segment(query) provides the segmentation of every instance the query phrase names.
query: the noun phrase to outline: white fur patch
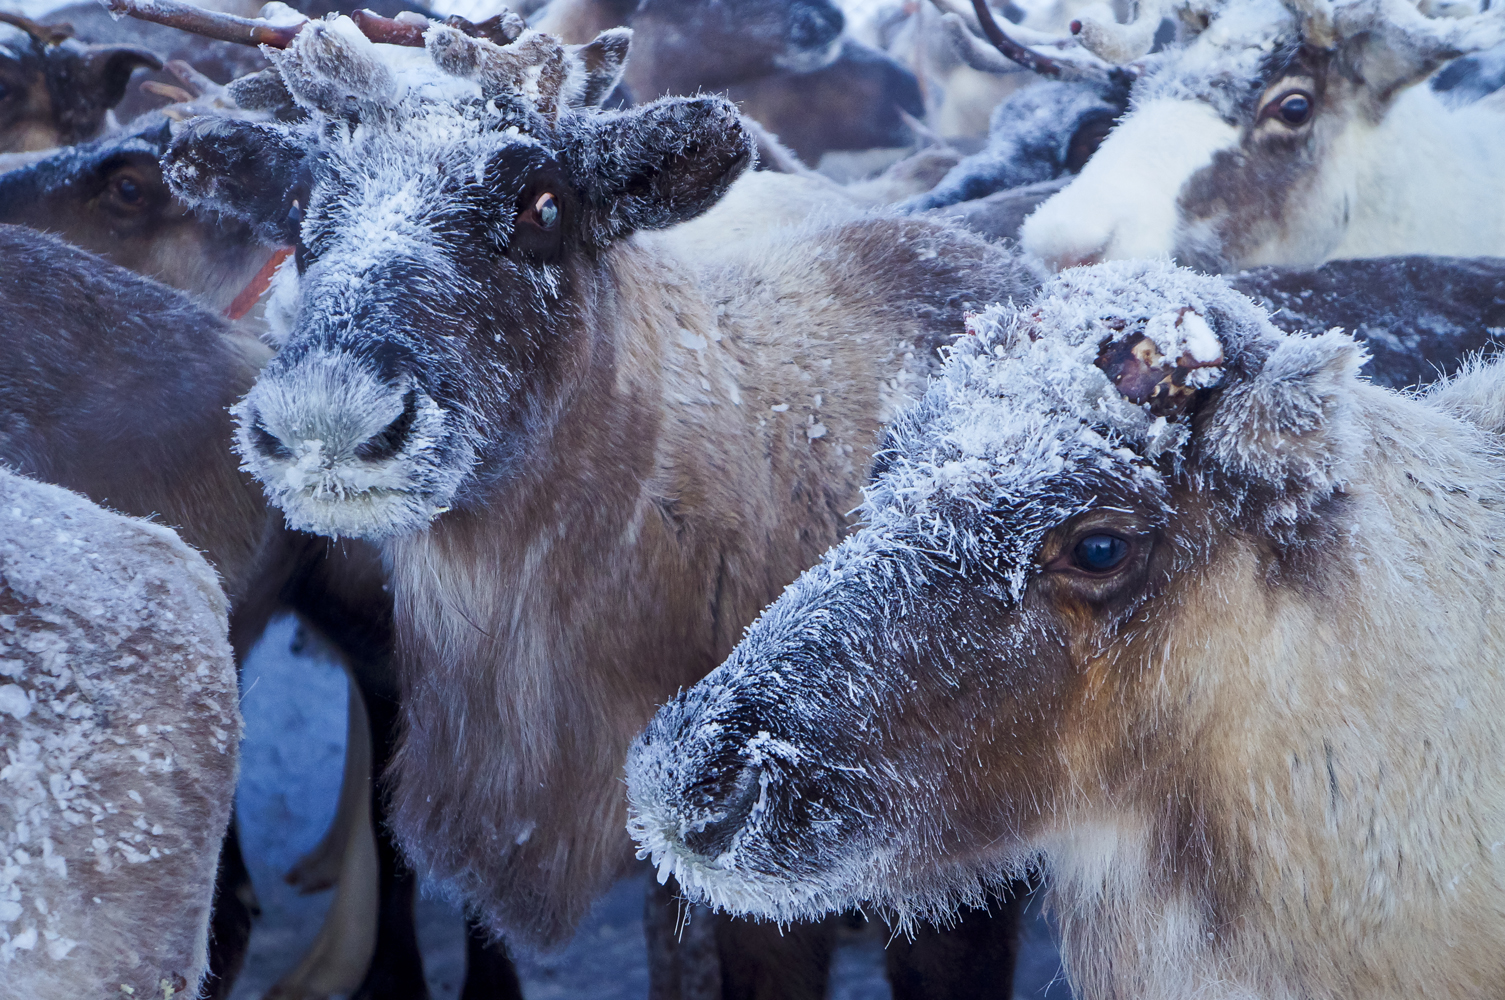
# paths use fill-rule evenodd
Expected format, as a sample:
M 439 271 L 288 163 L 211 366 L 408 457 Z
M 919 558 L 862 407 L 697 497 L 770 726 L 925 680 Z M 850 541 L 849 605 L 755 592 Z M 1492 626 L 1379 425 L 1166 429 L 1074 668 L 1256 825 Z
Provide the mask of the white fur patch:
M 1102 260 L 1167 257 L 1174 251 L 1180 222 L 1176 199 L 1188 178 L 1209 164 L 1216 152 L 1238 147 L 1240 131 L 1220 118 L 1211 106 L 1197 101 L 1164 98 L 1150 101 L 1112 131 L 1075 181 L 1044 203 L 1023 225 L 1020 238 L 1024 248 L 1058 269 Z

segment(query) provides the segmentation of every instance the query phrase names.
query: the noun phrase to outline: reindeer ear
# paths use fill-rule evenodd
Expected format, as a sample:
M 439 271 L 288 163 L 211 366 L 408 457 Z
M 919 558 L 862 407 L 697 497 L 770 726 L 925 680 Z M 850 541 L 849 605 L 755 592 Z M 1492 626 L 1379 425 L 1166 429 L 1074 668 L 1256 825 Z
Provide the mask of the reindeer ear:
M 632 35 L 631 28 L 620 27 L 603 31 L 591 42 L 578 48 L 576 54 L 585 68 L 585 85 L 580 101 L 581 106 L 600 106 L 620 83 L 624 72 Z
M 1273 502 L 1268 514 L 1273 522 L 1293 523 L 1339 485 L 1363 445 L 1350 413 L 1359 369 L 1367 358 L 1363 350 L 1349 335 L 1336 330 L 1317 337 L 1283 336 L 1254 375 L 1228 382 L 1193 434 L 1198 462 L 1231 477 Z
M 301 205 L 306 205 L 311 181 L 303 148 L 279 127 L 211 116 L 192 118 L 174 138 L 162 161 L 164 174 L 174 194 L 191 207 L 204 207 L 249 223 L 259 238 L 273 246 L 296 245 L 301 227 Z
M 733 104 L 720 96 L 692 98 L 665 98 L 625 113 L 590 115 L 567 145 L 567 157 L 575 172 L 578 187 L 585 195 L 589 216 L 588 238 L 598 246 L 639 229 L 661 229 L 692 219 L 712 206 L 754 159 L 754 140 Z
M 56 105 L 65 143 L 84 141 L 99 132 L 107 112 L 122 101 L 135 69 L 144 67 L 156 70 L 162 68 L 163 62 L 151 51 L 136 46 L 101 44 L 84 45 L 69 41 L 61 58 L 48 60 L 48 84 Z

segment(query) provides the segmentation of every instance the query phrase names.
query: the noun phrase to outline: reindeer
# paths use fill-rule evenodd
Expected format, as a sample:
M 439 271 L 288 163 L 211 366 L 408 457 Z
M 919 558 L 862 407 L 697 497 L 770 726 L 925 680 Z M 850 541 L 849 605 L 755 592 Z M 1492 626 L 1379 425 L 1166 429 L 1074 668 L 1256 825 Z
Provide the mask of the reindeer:
M 4 752 L 4 866 L 0 868 L 0 991 L 12 998 L 197 995 L 205 972 L 210 911 L 221 832 L 231 812 L 241 726 L 234 664 L 227 638 L 227 602 L 205 559 L 164 526 L 105 511 L 75 494 L 0 470 L 0 747 Z
M 0 12 L 0 154 L 32 151 L 84 141 L 97 135 L 104 127 L 109 111 L 123 100 L 133 72 L 140 67 L 161 68 L 162 64 L 154 53 L 135 45 L 107 44 L 86 45 L 73 40 L 67 29 L 38 24 L 18 15 Z
M 372 548 L 350 540 L 332 548 L 316 538 L 289 532 L 233 456 L 230 407 L 249 388 L 271 352 L 255 337 L 210 314 L 180 294 L 29 229 L 0 225 L 0 259 L 27 263 L 0 271 L 0 330 L 7 348 L 0 369 L 0 397 L 9 416 L 0 446 L 0 462 L 28 476 L 72 489 L 130 515 L 162 517 L 219 572 L 230 604 L 230 642 L 239 657 L 247 652 L 274 613 L 288 607 L 344 654 L 359 695 L 352 693 L 352 748 L 358 761 L 367 741 L 367 770 L 347 769 L 341 811 L 347 822 L 332 832 L 324 861 L 340 868 L 340 884 L 324 929 L 305 957 L 274 988 L 284 999 L 359 990 L 365 998 L 426 996 L 413 922 L 414 877 L 403 867 L 385 824 L 385 800 L 367 791 L 390 757 L 396 713 L 390 603 L 380 565 Z M 211 956 L 213 996 L 229 996 L 250 930 L 249 885 L 232 824 L 226 841 Z M 475 939 L 468 946 L 467 987 L 494 996 L 516 996 L 516 979 L 504 948 Z M 371 815 L 366 823 L 350 813 L 362 807 Z M 357 727 L 369 712 L 370 736 Z
M 886 54 L 843 35 L 844 15 L 830 0 L 743 0 L 709 3 L 699 0 L 655 0 L 629 5 L 598 0 L 554 0 L 536 17 L 536 27 L 569 42 L 586 42 L 605 29 L 626 26 L 634 31 L 634 54 L 624 74 L 623 89 L 634 100 L 709 92 L 724 93 L 737 103 L 742 112 L 769 129 L 805 162 L 816 165 L 827 151 L 907 147 L 915 138 L 904 116 L 923 117 L 925 108 L 915 75 Z M 759 142 L 760 167 L 767 168 L 766 144 Z
M 1023 246 L 1057 267 L 1115 258 L 1169 255 L 1187 265 L 1218 272 L 1268 264 L 1314 264 L 1331 259 L 1410 254 L 1505 255 L 1505 204 L 1498 179 L 1505 166 L 1505 121 L 1497 102 L 1477 99 L 1479 88 L 1439 88 L 1425 82 L 1446 61 L 1505 42 L 1505 14 L 1499 6 L 1464 18 L 1432 17 L 1405 0 L 1255 2 L 1174 5 L 1186 43 L 1143 58 L 1164 7 L 1147 3 L 1138 21 L 1126 26 L 1084 21 L 1080 37 L 1085 48 L 1137 77 L 1132 86 L 1133 107 L 1072 184 L 1040 207 L 1022 227 Z
M 19 224 L 57 234 L 77 246 L 198 297 L 208 307 L 237 319 L 251 310 L 280 260 L 244 222 L 191 211 L 173 198 L 162 176 L 159 160 L 171 140 L 172 118 L 156 112 L 143 116 L 124 131 L 99 140 L 59 150 L 27 166 L 0 174 L 0 223 Z
M 403 741 L 392 767 L 394 824 L 421 871 L 447 884 L 511 939 L 558 941 L 630 860 L 618 770 L 631 738 L 658 702 L 711 667 L 757 608 L 842 530 L 882 419 L 930 370 L 935 345 L 958 327 L 972 287 L 1021 292 L 1037 279 L 999 248 L 929 221 L 859 217 L 840 200 L 790 210 L 814 220 L 790 229 L 757 214 L 772 189 L 826 191 L 795 176 L 759 174 L 749 200 L 720 201 L 752 159 L 750 134 L 723 98 L 665 99 L 621 114 L 595 110 L 619 74 L 626 36 L 609 34 L 582 50 L 531 31 L 503 45 L 436 24 L 421 31 L 422 52 L 372 44 L 352 20 L 307 23 L 273 59 L 311 121 L 294 126 L 211 120 L 189 122 L 165 158 L 167 178 L 183 199 L 284 230 L 299 250 L 273 283 L 268 314 L 283 346 L 239 409 L 241 451 L 294 527 L 378 541 L 391 567 L 403 668 Z M 715 934 L 722 975 L 801 996 L 824 991 L 819 945 L 764 928 L 731 926 Z M 810 947 L 818 963 L 807 982 L 793 984 L 794 956 Z M 306 170 L 296 219 L 285 205 Z M 261 171 L 250 185 L 235 164 L 255 162 Z
M 722 667 L 660 710 L 627 762 L 634 835 L 691 898 L 767 918 L 801 920 L 867 898 L 909 917 L 941 917 L 1034 858 L 1046 865 L 1072 987 L 1082 998 L 1494 996 L 1504 974 L 1505 854 L 1505 759 L 1499 543 L 1505 482 L 1499 410 L 1505 368 L 1475 364 L 1422 397 L 1393 393 L 1354 377 L 1364 353 L 1348 335 L 1287 336 L 1218 279 L 1155 263 L 1117 262 L 1064 272 L 1025 307 L 994 307 L 974 318 L 923 398 L 894 421 L 857 529 L 768 608 Z
M 964 20 L 962 11 L 951 11 L 942 0 L 936 0 L 936 6 L 946 12 L 939 25 L 962 61 L 975 70 L 1012 78 L 1027 71 L 1036 82 L 1013 91 L 992 109 L 985 148 L 960 161 L 934 188 L 905 202 L 910 211 L 925 211 L 998 195 L 995 201 L 1009 200 L 1030 211 L 1080 172 L 1127 107 L 1132 75 L 1099 67 L 1080 65 L 1019 45 L 1003 32 L 983 0 L 974 0 L 975 15 Z M 1001 194 L 1030 185 L 1029 198 Z M 986 46 L 973 35 L 972 25 L 988 39 Z M 973 213 L 985 206 L 967 206 Z

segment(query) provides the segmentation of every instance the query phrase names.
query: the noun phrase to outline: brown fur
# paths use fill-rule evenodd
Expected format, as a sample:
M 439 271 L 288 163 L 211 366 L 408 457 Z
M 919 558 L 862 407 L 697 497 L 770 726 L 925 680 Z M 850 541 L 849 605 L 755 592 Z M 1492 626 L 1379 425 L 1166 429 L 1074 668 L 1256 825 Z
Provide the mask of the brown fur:
M 271 351 L 254 338 L 196 307 L 182 296 L 42 234 L 0 225 L 0 259 L 29 261 L 29 269 L 0 273 L 0 328 L 9 346 L 9 362 L 0 373 L 0 398 L 11 417 L 0 442 L 0 460 L 27 475 L 73 489 L 117 510 L 169 523 L 217 569 L 231 605 L 230 638 L 238 656 L 247 653 L 273 614 L 290 605 L 338 644 L 366 684 L 384 682 L 391 641 L 388 599 L 381 589 L 382 574 L 369 549 L 356 542 L 330 548 L 317 539 L 289 532 L 230 450 L 231 422 L 227 409 L 250 385 Z M 364 884 L 350 884 L 348 892 L 370 895 Z M 370 931 L 357 928 L 354 947 Z M 366 825 L 348 836 L 371 836 Z
M 629 860 L 620 772 L 628 744 L 663 699 L 703 675 L 726 654 L 761 607 L 846 529 L 885 417 L 920 387 L 941 342 L 960 331 L 961 313 L 979 298 L 1021 291 L 1029 279 L 1007 255 L 972 237 L 924 221 L 879 219 L 798 227 L 747 238 L 717 255 L 697 239 L 734 223 L 735 195 L 700 220 L 662 237 L 641 236 L 609 252 L 607 273 L 567 350 L 572 390 L 552 406 L 552 428 L 514 478 L 478 504 L 443 516 L 430 530 L 388 542 L 405 665 L 406 740 L 395 764 L 394 812 L 408 842 L 505 926 L 557 940 Z M 680 259 L 676 244 L 696 246 L 697 257 Z

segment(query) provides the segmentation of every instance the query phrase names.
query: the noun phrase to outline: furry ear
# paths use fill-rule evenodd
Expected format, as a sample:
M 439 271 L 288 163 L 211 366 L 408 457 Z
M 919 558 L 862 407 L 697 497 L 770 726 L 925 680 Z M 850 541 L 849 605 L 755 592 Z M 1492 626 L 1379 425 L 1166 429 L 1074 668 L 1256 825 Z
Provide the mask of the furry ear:
M 589 215 L 587 237 L 598 247 L 638 229 L 661 229 L 689 220 L 711 207 L 754 160 L 754 140 L 733 103 L 721 97 L 665 98 L 625 113 L 591 115 L 566 146 L 567 158 L 575 173 L 576 187 L 585 194 Z
M 191 207 L 204 207 L 249 223 L 259 238 L 271 246 L 296 245 L 301 227 L 301 205 L 306 205 L 312 178 L 305 162 L 305 150 L 278 126 L 205 115 L 191 120 L 177 133 L 162 160 L 163 173 L 175 195 Z
M 70 41 L 62 44 L 54 57 L 48 59 L 47 76 L 65 142 L 76 142 L 91 138 L 99 132 L 107 112 L 123 99 L 134 71 L 139 68 L 162 69 L 163 62 L 151 51 L 135 46 L 106 44 L 83 45 Z
M 1361 346 L 1346 334 L 1335 330 L 1320 336 L 1284 336 L 1253 376 L 1227 384 L 1193 433 L 1197 464 L 1212 468 L 1245 487 L 1247 492 L 1269 503 L 1264 513 L 1269 524 L 1295 524 L 1345 481 L 1348 467 L 1363 446 L 1349 413 L 1360 370 L 1367 357 Z
M 600 106 L 619 84 L 624 73 L 630 47 L 632 32 L 631 28 L 621 27 L 603 31 L 591 42 L 574 50 L 585 70 L 585 85 L 580 101 L 581 106 Z

